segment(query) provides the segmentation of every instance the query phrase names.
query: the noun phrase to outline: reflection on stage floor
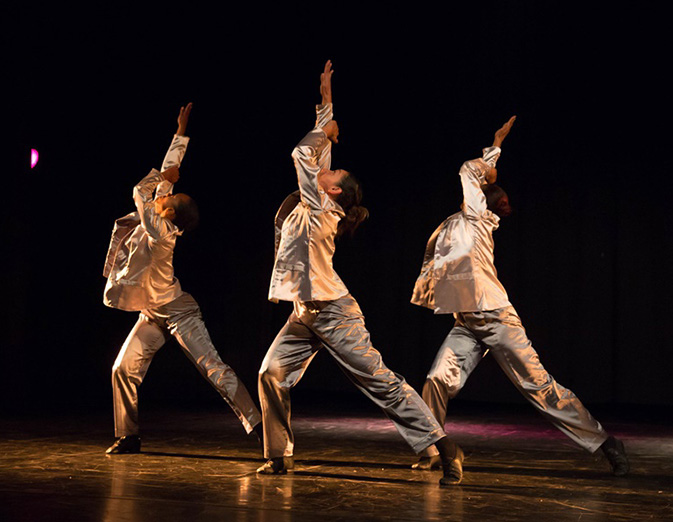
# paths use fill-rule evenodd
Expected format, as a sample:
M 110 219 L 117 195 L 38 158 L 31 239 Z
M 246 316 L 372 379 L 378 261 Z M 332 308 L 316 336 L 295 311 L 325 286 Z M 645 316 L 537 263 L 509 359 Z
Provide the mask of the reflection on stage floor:
M 296 469 L 286 476 L 258 476 L 254 470 L 263 462 L 256 440 L 246 435 L 229 410 L 199 412 L 142 410 L 142 454 L 106 456 L 103 452 L 112 441 L 110 415 L 81 414 L 72 416 L 4 419 L 0 425 L 0 521 L 121 521 L 132 522 L 215 521 L 308 521 L 359 520 L 525 521 L 673 520 L 673 431 L 670 424 L 601 418 L 608 430 L 624 440 L 631 459 L 632 473 L 626 478 L 613 478 L 603 456 L 585 454 L 528 408 L 465 408 L 450 417 L 446 431 L 466 449 L 465 480 L 459 487 L 439 488 L 440 471 L 411 471 L 410 466 L 416 459 L 399 437 L 391 423 L 375 410 L 324 412 L 295 408 Z

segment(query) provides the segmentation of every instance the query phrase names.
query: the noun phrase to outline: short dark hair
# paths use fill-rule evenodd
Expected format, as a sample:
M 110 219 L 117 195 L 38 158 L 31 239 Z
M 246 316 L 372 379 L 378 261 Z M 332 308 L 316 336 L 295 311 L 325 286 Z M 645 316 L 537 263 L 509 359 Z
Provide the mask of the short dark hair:
M 361 185 L 358 179 L 348 172 L 341 180 L 338 185 L 342 191 L 335 197 L 335 201 L 341 206 L 346 215 L 341 220 L 338 225 L 337 232 L 337 238 L 345 233 L 353 235 L 358 226 L 369 216 L 369 211 L 364 207 L 360 205 L 363 195 Z
M 193 231 L 198 226 L 199 220 L 199 212 L 197 204 L 192 198 L 185 194 L 177 194 L 175 200 L 174 208 L 175 216 L 173 222 L 179 229 L 188 232 Z
M 508 200 L 507 193 L 499 186 L 495 184 L 486 184 L 481 187 L 487 202 L 487 208 L 500 217 L 506 217 L 512 212 L 509 204 L 504 205 L 500 203 L 506 196 Z

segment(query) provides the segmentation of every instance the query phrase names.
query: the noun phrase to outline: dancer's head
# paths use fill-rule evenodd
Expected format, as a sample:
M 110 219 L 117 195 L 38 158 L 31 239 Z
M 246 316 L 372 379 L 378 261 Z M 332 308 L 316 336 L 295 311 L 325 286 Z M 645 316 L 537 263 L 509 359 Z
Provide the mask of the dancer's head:
M 326 170 L 321 171 L 318 176 L 318 182 L 321 187 L 330 198 L 341 206 L 346 215 L 339 223 L 337 236 L 341 236 L 345 233 L 352 235 L 361 222 L 368 217 L 369 213 L 365 207 L 361 206 L 362 196 L 362 190 L 359 181 L 351 174 L 347 171 L 340 169 L 334 171 Z
M 509 202 L 508 194 L 499 186 L 495 184 L 487 184 L 482 186 L 482 190 L 485 195 L 487 203 L 487 208 L 500 217 L 506 217 L 510 215 L 512 211 Z
M 195 229 L 199 221 L 199 213 L 198 208 L 194 200 L 186 194 L 180 193 L 178 194 L 170 194 L 160 197 L 155 200 L 155 212 L 162 217 L 171 221 L 181 230 L 189 232 Z
M 346 215 L 339 223 L 337 233 L 337 237 L 346 234 L 352 235 L 360 224 L 369 216 L 369 212 L 365 207 L 361 206 L 362 196 L 362 189 L 359 180 L 349 173 L 344 171 L 346 175 L 339 182 L 340 193 L 333 198 L 342 208 Z
M 340 184 L 343 179 L 350 175 L 347 171 L 340 169 L 335 170 L 323 169 L 318 174 L 317 178 L 319 186 L 323 189 L 328 196 L 333 199 L 341 193 L 342 191 Z

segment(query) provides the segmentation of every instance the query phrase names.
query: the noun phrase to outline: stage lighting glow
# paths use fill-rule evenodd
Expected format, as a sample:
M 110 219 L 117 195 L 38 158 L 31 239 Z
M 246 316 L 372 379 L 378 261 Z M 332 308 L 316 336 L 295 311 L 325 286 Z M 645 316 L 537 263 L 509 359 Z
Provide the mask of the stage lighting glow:
M 35 167 L 39 160 L 39 154 L 37 150 L 35 149 L 31 149 L 31 156 L 30 163 L 31 169 Z

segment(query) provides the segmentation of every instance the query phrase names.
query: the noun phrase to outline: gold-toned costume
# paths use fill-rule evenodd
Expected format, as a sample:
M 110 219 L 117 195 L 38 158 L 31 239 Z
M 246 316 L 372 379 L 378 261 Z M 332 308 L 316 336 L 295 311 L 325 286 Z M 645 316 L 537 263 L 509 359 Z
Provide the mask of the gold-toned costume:
M 112 373 L 115 431 L 117 437 L 138 434 L 138 389 L 155 354 L 171 335 L 175 337 L 186 355 L 235 412 L 248 434 L 261 420 L 261 416 L 246 388 L 232 369 L 221 360 L 204 325 L 199 307 L 191 295 L 182 291 L 178 280 L 174 277 L 173 254 L 177 237 L 183 233 L 170 221 L 155 213 L 154 200 L 158 197 L 171 193 L 173 186 L 155 168 L 134 187 L 134 199 L 137 210 L 116 221 L 103 274 L 108 278 L 103 300 L 107 306 L 129 311 L 141 311 L 138 320 L 125 341 L 114 364 Z M 173 165 L 179 165 L 185 153 L 189 137 L 176 135 L 164 160 L 162 171 Z
M 507 376 L 530 403 L 553 424 L 584 449 L 594 452 L 609 436 L 571 391 L 558 384 L 542 365 L 497 275 L 494 264 L 493 231 L 498 228 L 500 218 L 488 209 L 486 199 L 481 187 L 485 182 L 485 174 L 496 162 L 500 154 L 498 146 L 484 149 L 483 157 L 464 163 L 460 171 L 464 199 L 461 211 L 447 218 L 432 235 L 428 243 L 422 269 L 413 292 L 412 303 L 430 308 L 436 313 L 454 313 L 455 325 L 441 346 L 429 372 L 423 388 L 423 397 L 440 424 L 444 425 L 449 400 L 456 396 L 483 356 L 490 351 Z M 437 455 L 435 447 L 427 449 L 427 455 Z
M 317 108 L 318 119 L 315 127 L 295 148 L 293 154 L 300 190 L 285 201 L 276 218 L 276 241 L 277 251 L 269 294 L 271 300 L 294 301 L 294 310 L 267 352 L 259 373 L 259 392 L 264 424 L 264 452 L 266 458 L 288 457 L 294 454 L 294 439 L 290 423 L 290 390 L 300 379 L 313 358 L 322 347 L 326 348 L 353 383 L 382 409 L 414 451 L 419 452 L 446 435 L 416 391 L 401 377 L 386 367 L 379 353 L 372 345 L 361 310 L 333 268 L 332 259 L 338 222 L 344 214 L 343 209 L 326 194 L 318 184 L 317 175 L 323 167 L 330 168 L 331 144 L 322 128 L 332 117 L 332 104 L 326 104 Z

